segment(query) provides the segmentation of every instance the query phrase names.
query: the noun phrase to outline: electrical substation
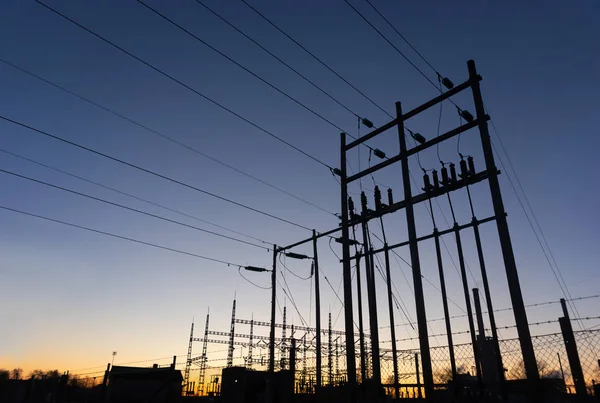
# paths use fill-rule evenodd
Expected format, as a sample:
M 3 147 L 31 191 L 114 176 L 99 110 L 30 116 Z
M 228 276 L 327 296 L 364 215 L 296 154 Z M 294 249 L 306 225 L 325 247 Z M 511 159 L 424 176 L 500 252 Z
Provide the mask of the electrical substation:
M 386 396 L 399 400 L 423 399 L 430 402 L 473 401 L 520 401 L 541 402 L 562 401 L 562 396 L 586 396 L 586 385 L 575 339 L 589 336 L 572 332 L 564 299 L 561 323 L 565 354 L 571 367 L 573 390 L 565 385 L 565 379 L 542 379 L 538 368 L 539 338 L 531 336 L 498 177 L 501 173 L 496 164 L 488 127 L 489 122 L 480 88 L 481 78 L 473 60 L 467 63 L 468 79 L 456 85 L 446 78 L 440 77 L 441 94 L 413 109 L 404 112 L 401 102 L 396 103 L 396 118 L 377 128 L 366 118 L 361 122 L 372 131 L 349 142 L 347 133 L 340 134 L 340 166 L 332 171 L 340 181 L 340 223 L 338 227 L 286 246 L 273 245 L 273 268 L 245 267 L 249 271 L 270 272 L 272 283 L 271 321 L 237 318 L 234 299 L 229 332 L 210 330 L 210 313 L 206 318 L 203 337 L 196 337 L 192 324 L 184 383 L 186 395 L 219 396 L 226 402 L 256 401 L 261 398 L 280 402 L 315 398 L 319 401 L 385 401 Z M 286 306 L 281 324 L 274 319 L 279 255 L 293 259 L 310 260 L 315 285 L 314 308 L 316 327 L 296 326 L 286 323 Z M 390 254 L 399 248 L 408 248 L 410 255 L 419 347 L 408 350 L 396 347 L 399 335 L 395 321 Z M 493 227 L 497 232 L 518 338 L 509 340 L 499 340 L 486 264 L 486 248 L 480 236 L 481 226 Z M 343 329 L 332 329 L 331 315 L 322 319 L 319 285 L 318 241 L 327 236 L 342 246 L 340 269 L 343 274 Z M 404 124 L 444 101 L 450 101 L 461 92 L 470 92 L 472 99 L 471 109 L 457 108 L 460 125 L 433 138 L 409 130 Z M 479 137 L 482 158 L 459 154 L 456 160 L 441 162 L 439 168 L 412 175 L 409 169 L 409 159 L 418 157 L 420 152 L 461 135 Z M 375 137 L 391 133 L 398 136 L 398 153 L 390 156 L 378 149 L 370 150 L 381 161 L 352 175 L 347 173 L 347 153 Z M 441 301 L 425 301 L 422 280 L 421 243 L 432 240 L 437 263 Z M 376 185 L 371 195 L 364 191 L 355 199 L 349 196 L 348 185 L 381 169 L 397 169 L 402 186 L 382 190 Z M 466 307 L 469 342 L 455 345 L 447 295 L 461 295 Z M 482 307 L 479 289 L 469 283 L 463 251 L 466 231 L 472 234 L 478 259 L 486 311 Z M 462 284 L 461 289 L 448 289 L 445 280 L 445 268 L 440 242 L 445 237 L 456 251 Z M 428 326 L 427 304 L 443 305 L 446 345 L 430 346 L 431 335 Z M 493 215 L 479 218 L 471 193 L 475 187 L 488 187 Z M 405 215 L 405 239 L 386 239 L 385 220 L 395 214 Z M 460 192 L 466 192 L 472 219 L 459 223 L 454 213 L 453 198 Z M 425 203 L 430 214 L 432 232 L 418 236 L 414 208 Z M 431 202 L 438 200 L 447 203 L 452 213 L 451 227 L 441 229 Z M 229 346 L 225 365 L 212 365 L 206 348 L 210 343 Z M 378 306 L 383 306 L 388 313 L 390 340 L 382 343 Z M 383 247 L 373 248 L 369 226 L 375 223 L 382 227 Z M 375 276 L 382 260 L 386 290 L 376 290 Z M 507 360 L 522 366 L 521 379 L 510 379 Z M 313 256 L 295 253 L 293 248 L 312 243 Z M 235 347 L 246 350 L 241 365 L 233 365 Z M 192 364 L 200 369 L 197 382 L 189 376 Z M 193 356 L 194 343 L 202 344 L 202 355 Z M 440 368 L 447 368 L 447 377 L 440 379 Z M 407 138 L 412 138 L 413 147 L 408 146 Z M 484 323 L 484 314 L 490 326 L 489 330 Z

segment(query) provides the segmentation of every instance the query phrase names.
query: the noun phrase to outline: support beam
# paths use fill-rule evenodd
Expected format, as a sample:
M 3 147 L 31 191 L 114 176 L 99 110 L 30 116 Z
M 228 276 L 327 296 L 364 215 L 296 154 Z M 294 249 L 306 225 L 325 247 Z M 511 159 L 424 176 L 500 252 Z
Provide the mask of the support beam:
M 359 327 L 359 337 L 360 359 L 360 365 L 361 383 L 365 381 L 366 377 L 365 346 L 365 340 L 363 320 L 362 303 L 361 275 L 360 258 L 360 253 L 361 252 L 357 253 L 356 268 L 357 294 L 358 313 Z
M 390 326 L 390 330 L 392 349 L 393 370 L 394 384 L 394 390 L 396 399 L 399 398 L 399 384 L 398 363 L 396 339 L 393 298 L 392 297 L 392 284 L 390 264 L 389 251 L 387 248 L 387 244 L 384 244 L 385 250 L 384 254 L 385 256 L 386 276 L 388 303 Z
M 276 283 L 277 261 L 277 245 L 273 245 L 273 263 L 271 275 L 271 285 L 272 289 L 271 302 L 271 319 L 270 330 L 269 353 L 269 372 L 274 373 L 275 355 L 275 331 L 276 299 Z
M 320 295 L 319 270 L 318 253 L 316 232 L 313 229 L 313 257 L 314 271 L 315 293 L 315 308 L 316 330 L 316 383 L 317 391 L 322 385 L 322 362 L 321 329 L 321 316 Z
M 424 384 L 426 397 L 429 402 L 434 402 L 434 385 L 429 343 L 426 313 L 419 254 L 413 205 L 412 200 L 412 192 L 410 180 L 410 173 L 408 163 L 408 159 L 404 157 L 401 161 L 404 198 L 407 202 L 405 207 L 413 278 L 418 329 L 419 333 L 419 340 L 422 363 Z M 396 102 L 396 114 L 399 122 L 398 127 L 398 132 L 401 154 L 406 153 L 407 149 L 402 114 L 401 102 Z
M 397 116 L 395 119 L 348 144 L 342 152 L 347 151 L 359 145 L 385 131 L 390 129 L 395 126 L 424 111 L 449 98 L 468 88 L 471 85 L 473 78 L 470 78 L 470 79 L 456 86 L 448 91 L 413 109 L 400 117 Z M 482 78 L 478 76 L 473 79 L 478 82 Z
M 340 163 L 341 175 L 341 206 L 342 236 L 343 280 L 344 299 L 346 351 L 347 372 L 349 388 L 350 400 L 354 401 L 356 398 L 352 390 L 356 385 L 356 368 L 355 355 L 353 307 L 352 300 L 352 287 L 351 270 L 349 236 L 348 201 L 347 181 L 346 140 L 346 133 L 341 133 L 340 137 L 341 159 Z
M 586 385 L 577 348 L 576 342 L 566 304 L 565 299 L 560 298 L 560 302 L 563 310 L 564 317 L 559 318 L 559 322 L 563 336 L 566 351 L 577 396 L 581 398 L 587 395 Z
M 475 120 L 475 121 L 467 123 L 438 136 L 422 144 L 416 146 L 411 149 L 390 158 L 380 163 L 370 167 L 349 177 L 348 178 L 348 183 L 350 183 L 390 165 L 440 143 L 466 131 L 478 126 L 479 121 Z M 487 116 L 483 119 L 489 120 L 489 116 Z
M 388 246 L 388 250 L 392 250 L 409 245 L 411 241 L 406 241 Z M 435 236 L 435 232 L 418 238 L 417 237 L 417 242 L 419 242 L 434 238 Z M 442 231 L 438 231 L 438 236 L 446 235 L 455 231 L 455 227 Z M 495 220 L 495 216 L 492 216 L 476 222 L 479 224 L 483 224 Z M 474 226 L 473 222 L 462 225 L 459 225 L 458 228 L 460 230 Z M 386 249 L 382 247 L 382 248 L 372 250 L 372 253 L 376 254 L 384 251 Z M 357 255 L 351 257 L 351 259 L 356 259 Z
M 434 226 L 434 236 L 436 253 L 440 283 L 445 325 L 446 329 L 448 344 L 452 378 L 453 381 L 456 381 L 456 374 L 457 376 L 453 339 L 450 318 L 448 302 L 445 279 L 439 236 L 438 230 Z
M 486 168 L 490 175 L 488 180 L 498 231 L 512 305 L 527 378 L 530 382 L 530 400 L 539 401 L 539 375 L 525 308 L 515 259 L 499 183 L 487 122 L 481 119 L 486 115 L 479 84 L 479 79 L 471 84 L 476 113 L 476 117 L 479 122 L 479 128 Z M 479 77 L 473 60 L 467 62 L 470 80 Z
M 483 381 L 481 373 L 481 368 L 480 351 L 477 344 L 475 327 L 474 324 L 472 307 L 470 297 L 468 281 L 465 264 L 461 238 L 458 226 L 455 222 L 455 237 L 457 249 L 460 271 L 463 288 L 463 292 L 467 311 L 467 316 L 472 347 L 476 370 L 476 375 L 480 390 L 483 388 Z
M 473 215 L 473 229 L 481 272 L 489 320 L 491 329 L 494 352 L 494 359 L 496 363 L 496 368 L 499 385 L 499 392 L 505 401 L 507 397 L 504 368 L 500 347 L 491 294 L 483 251 L 479 230 L 479 223 Z

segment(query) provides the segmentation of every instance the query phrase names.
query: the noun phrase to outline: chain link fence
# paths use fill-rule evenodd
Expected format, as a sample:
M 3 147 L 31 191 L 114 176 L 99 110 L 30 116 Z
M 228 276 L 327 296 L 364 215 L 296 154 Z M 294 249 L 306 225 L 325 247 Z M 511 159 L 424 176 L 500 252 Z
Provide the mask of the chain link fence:
M 574 386 L 562 333 L 551 333 L 532 337 L 540 376 L 544 378 L 564 379 L 567 393 L 575 393 Z M 600 329 L 574 332 L 585 381 L 591 395 L 593 383 L 600 381 Z M 400 389 L 399 394 L 403 397 L 417 397 L 422 390 L 423 376 L 419 348 L 397 350 L 397 360 Z M 347 382 L 347 370 L 345 350 L 341 339 L 329 345 L 323 342 L 321 370 L 323 387 L 338 386 Z M 314 393 L 316 382 L 316 351 L 313 344 L 297 341 L 296 350 L 295 381 L 295 393 Z M 507 380 L 525 379 L 525 374 L 520 345 L 518 338 L 499 340 L 500 350 Z M 438 389 L 443 388 L 452 379 L 449 346 L 437 346 L 430 349 L 434 381 Z M 454 344 L 454 351 L 457 373 L 466 379 L 473 379 L 476 375 L 474 352 L 471 343 Z M 204 394 L 220 392 L 220 373 L 226 366 L 226 358 L 207 360 Z M 392 353 L 389 348 L 381 348 L 381 372 L 382 382 L 390 395 L 393 391 L 394 377 Z M 268 370 L 268 351 L 264 348 L 255 349 L 251 365 L 247 357 L 235 356 L 233 366 L 243 366 L 257 370 Z M 275 370 L 290 369 L 289 344 L 286 349 L 277 348 Z M 372 376 L 370 349 L 366 348 L 365 355 L 365 380 Z M 356 364 L 358 381 L 362 381 L 361 361 L 357 342 L 357 353 Z M 370 340 L 366 340 L 366 347 L 370 345 Z

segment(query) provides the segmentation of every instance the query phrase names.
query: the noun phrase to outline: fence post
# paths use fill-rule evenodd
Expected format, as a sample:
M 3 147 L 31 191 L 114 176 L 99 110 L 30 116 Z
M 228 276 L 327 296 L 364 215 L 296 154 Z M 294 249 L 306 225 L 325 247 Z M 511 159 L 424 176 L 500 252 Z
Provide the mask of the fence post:
M 564 317 L 558 318 L 562 333 L 573 380 L 577 396 L 586 396 L 587 392 L 583 373 L 580 361 L 575 339 L 566 304 L 565 299 L 560 299 L 561 304 L 563 311 Z

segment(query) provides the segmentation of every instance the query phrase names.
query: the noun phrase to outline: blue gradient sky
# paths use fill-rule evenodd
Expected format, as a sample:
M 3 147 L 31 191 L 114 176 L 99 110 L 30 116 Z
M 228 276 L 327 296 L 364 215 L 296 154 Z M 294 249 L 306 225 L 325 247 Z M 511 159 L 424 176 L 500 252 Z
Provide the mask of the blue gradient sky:
M 461 5 L 451 2 L 374 2 L 441 72 L 459 83 L 466 78 L 466 60 L 474 59 L 484 79 L 482 86 L 486 103 L 573 296 L 596 295 L 599 282 L 597 251 L 600 195 L 593 175 L 598 148 L 597 123 L 600 61 L 597 1 L 477 2 Z M 192 317 L 200 328 L 210 306 L 214 328 L 227 331 L 232 298 L 237 292 L 239 317 L 268 320 L 269 292 L 255 288 L 238 276 L 238 269 L 1 211 L 0 367 L 75 369 L 105 364 L 116 349 L 118 363 L 185 353 Z M 333 212 L 339 211 L 339 187 L 329 171 L 31 1 L 9 1 L 0 4 L 0 57 Z M 132 0 L 101 2 L 51 1 L 56 9 L 332 166 L 339 165 L 339 130 L 320 120 Z M 227 169 L 0 62 L 0 114 L 317 230 L 326 230 L 338 224 L 336 218 Z M 251 3 L 391 113 L 397 100 L 408 110 L 434 96 L 436 91 L 342 1 L 279 2 L 258 0 Z M 310 236 L 308 232 L 122 166 L 2 121 L 0 127 L 1 148 L 280 245 Z M 244 265 L 270 266 L 272 254 L 1 174 L 2 205 Z M 168 2 L 153 0 L 148 3 L 352 134 L 357 135 L 356 119 L 191 0 Z M 390 119 L 259 18 L 240 1 L 206 3 L 351 108 L 379 125 Z M 505 175 L 500 178 L 526 303 L 556 300 L 563 296 Z M 3 154 L 0 167 L 195 225 L 214 228 Z M 506 282 L 493 224 L 482 228 L 495 307 L 509 307 Z M 340 267 L 324 239 L 319 245 L 323 272 L 337 289 L 341 276 Z M 411 290 L 400 271 L 409 277 L 409 267 L 394 262 L 393 277 L 411 318 L 415 319 Z M 451 314 L 460 314 L 464 303 L 457 274 L 444 251 L 451 299 Z M 361 0 L 353 2 L 430 76 L 431 72 Z M 304 319 L 309 320 L 310 283 L 289 277 L 289 283 Z M 438 108 L 409 125 L 429 138 L 436 136 Z M 424 276 L 438 284 L 432 243 L 421 245 Z M 474 154 L 479 167 L 483 166 L 475 131 L 461 137 L 461 152 Z M 425 283 L 429 318 L 441 318 L 440 293 Z M 391 241 L 405 240 L 402 213 L 385 220 Z M 479 218 L 491 214 L 486 185 L 473 188 Z M 400 192 L 399 166 L 377 173 L 376 180 Z M 558 304 L 529 310 L 531 323 L 560 316 Z M 340 306 L 330 287 L 323 281 L 323 310 L 337 316 Z M 479 283 L 478 267 L 471 233 L 465 233 L 467 262 Z M 394 133 L 388 133 L 372 143 L 390 155 L 398 151 Z M 454 109 L 445 102 L 441 125 L 444 132 L 459 123 Z M 457 162 L 457 145 L 455 139 L 438 148 L 442 160 Z M 460 223 L 470 220 L 464 192 L 454 198 Z M 419 234 L 431 232 L 431 224 L 423 206 L 417 208 Z M 597 315 L 597 298 L 577 304 L 581 316 Z M 349 161 L 354 171 L 369 164 L 364 147 Z M 420 155 L 424 168 L 438 167 L 435 148 Z M 288 262 L 301 275 L 308 275 L 308 264 Z M 532 328 L 534 334 L 558 330 L 558 325 Z M 513 324 L 510 312 L 499 316 L 500 326 Z M 249 274 L 259 284 L 268 285 L 268 275 Z M 399 338 L 416 336 L 410 327 L 401 327 Z M 380 298 L 381 325 L 386 325 L 384 298 Z M 415 159 L 410 165 L 418 180 L 421 171 Z M 446 200 L 438 200 L 446 216 L 450 217 Z M 466 330 L 467 324 L 457 319 L 455 330 Z M 470 109 L 467 93 L 457 101 Z M 455 260 L 453 238 L 445 240 Z M 373 189 L 371 178 L 363 180 L 364 188 Z M 297 313 L 290 314 L 294 323 L 301 323 Z M 431 331 L 442 333 L 441 321 Z

